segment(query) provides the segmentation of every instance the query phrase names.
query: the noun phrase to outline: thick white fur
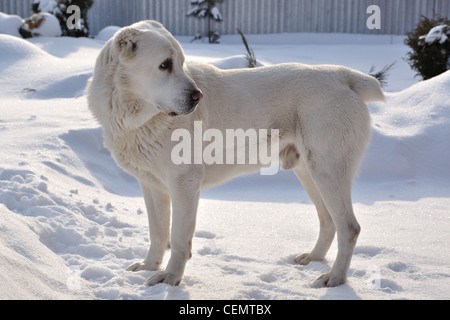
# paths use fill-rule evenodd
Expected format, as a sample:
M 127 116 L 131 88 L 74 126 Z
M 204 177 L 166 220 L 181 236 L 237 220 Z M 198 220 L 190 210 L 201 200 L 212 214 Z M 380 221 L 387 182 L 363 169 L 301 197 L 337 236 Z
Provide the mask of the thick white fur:
M 177 286 L 182 278 L 187 260 L 191 257 L 191 248 L 196 219 L 196 213 L 201 189 L 227 180 L 238 175 L 257 171 L 261 167 L 253 165 L 208 165 L 204 164 L 176 165 L 171 161 L 171 151 L 178 141 L 171 141 L 172 131 L 182 127 L 193 133 L 195 121 L 202 121 L 204 129 L 215 128 L 223 132 L 227 129 L 280 129 L 280 160 L 284 168 L 294 170 L 317 209 L 320 221 L 320 236 L 312 251 L 296 256 L 295 261 L 303 266 L 311 261 L 324 259 L 337 230 L 338 254 L 330 272 L 319 277 L 314 284 L 318 286 L 334 286 L 344 283 L 360 228 L 353 212 L 351 197 L 351 187 L 371 135 L 370 116 L 364 101 L 385 100 L 378 81 L 369 76 L 348 68 L 333 65 L 311 66 L 299 64 L 284 64 L 252 69 L 220 70 L 210 65 L 197 63 L 185 63 L 183 52 L 179 44 L 163 26 L 153 21 L 144 21 L 120 30 L 104 47 L 97 60 L 94 74 L 87 88 L 90 109 L 103 128 L 105 144 L 119 165 L 137 178 L 143 193 L 148 213 L 151 245 L 145 261 L 133 263 L 127 270 L 159 270 L 164 253 L 170 246 L 171 256 L 166 268 L 149 278 L 147 284 L 152 285 L 162 282 Z M 199 88 L 204 96 L 193 113 L 186 93 Z M 170 73 L 159 67 L 169 57 L 174 63 Z M 170 112 L 176 112 L 179 116 L 170 116 Z

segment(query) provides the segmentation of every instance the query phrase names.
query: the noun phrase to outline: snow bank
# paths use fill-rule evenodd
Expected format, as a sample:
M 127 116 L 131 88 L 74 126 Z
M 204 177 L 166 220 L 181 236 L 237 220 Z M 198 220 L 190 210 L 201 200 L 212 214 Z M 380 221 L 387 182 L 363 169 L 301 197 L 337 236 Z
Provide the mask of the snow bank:
M 31 59 L 35 62 L 35 59 L 41 59 L 46 56 L 48 56 L 47 53 L 29 42 L 20 38 L 13 37 L 8 35 L 0 34 L 0 48 L 1 56 L 0 65 L 2 68 L 2 70 L 13 63 L 17 63 L 25 59 Z
M 249 68 L 248 67 L 249 63 L 245 55 L 237 55 L 229 57 L 215 60 L 210 62 L 212 64 L 219 68 L 224 69 Z M 264 64 L 258 61 L 257 62 L 257 66 L 263 66 Z
M 95 38 L 97 40 L 106 42 L 107 41 L 114 36 L 114 34 L 121 28 L 117 26 L 109 26 L 104 28 L 103 28 Z
M 57 255 L 39 239 L 38 235 L 31 231 L 35 226 L 25 217 L 19 217 L 14 213 L 7 209 L 3 203 L 0 206 L 1 221 L 0 219 L 0 229 L 2 234 L 0 238 L 0 280 L 2 284 L 0 287 L 0 299 L 65 299 L 88 298 L 92 297 L 92 295 L 81 290 L 81 284 L 75 283 L 71 284 L 72 271 L 68 268 L 63 258 Z M 2 202 L 6 200 L 2 193 Z M 76 285 L 79 290 L 73 291 Z M 14 175 L 15 179 L 17 180 L 18 175 Z
M 21 17 L 16 15 L 10 15 L 0 12 L 0 34 L 6 34 L 22 38 L 22 37 L 19 32 L 19 30 L 23 22 Z
M 95 59 L 91 54 L 97 54 L 101 44 L 86 38 L 73 38 L 68 37 L 48 38 L 32 38 L 28 40 L 0 34 L 0 50 L 1 54 L 0 65 L 0 88 L 0 95 L 20 95 L 27 94 L 31 97 L 44 99 L 78 97 L 82 95 L 88 79 L 92 73 L 92 64 Z M 77 52 L 80 45 L 85 47 L 84 53 Z
M 0 85 L 3 90 L 0 90 L 0 95 L 16 95 L 25 92 L 33 92 L 55 82 L 55 76 L 61 77 L 61 72 L 64 68 L 65 62 L 60 60 L 34 45 L 28 41 L 21 38 L 0 34 L 0 50 L 1 54 L 0 65 L 2 76 L 0 79 Z M 18 77 L 18 74 L 27 76 L 25 77 Z
M 450 177 L 450 121 L 450 71 L 428 80 L 414 85 L 400 92 L 387 94 L 387 104 L 372 105 L 371 110 L 374 128 L 374 136 L 361 170 L 362 178 L 394 179 L 405 178 L 409 179 L 422 178 L 428 178 L 449 181 Z

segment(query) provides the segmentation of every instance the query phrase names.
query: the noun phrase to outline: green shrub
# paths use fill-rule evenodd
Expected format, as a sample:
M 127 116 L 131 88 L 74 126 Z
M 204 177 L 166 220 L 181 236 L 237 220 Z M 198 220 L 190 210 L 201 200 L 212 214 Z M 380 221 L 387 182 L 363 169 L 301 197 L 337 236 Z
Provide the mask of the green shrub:
M 450 69 L 450 20 L 443 18 L 430 19 L 426 17 L 422 17 L 416 29 L 408 33 L 405 43 L 413 50 L 407 54 L 406 60 L 414 71 L 425 80 L 429 79 L 442 73 Z

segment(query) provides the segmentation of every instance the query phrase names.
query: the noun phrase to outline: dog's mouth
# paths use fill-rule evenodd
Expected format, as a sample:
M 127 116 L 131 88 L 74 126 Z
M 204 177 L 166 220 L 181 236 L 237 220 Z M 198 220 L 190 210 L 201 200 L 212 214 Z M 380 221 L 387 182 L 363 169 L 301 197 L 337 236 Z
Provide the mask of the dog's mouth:
M 186 112 L 182 113 L 172 112 L 174 111 L 167 113 L 167 114 L 172 117 L 175 117 L 181 115 L 188 115 L 195 111 L 197 107 L 198 104 L 197 103 L 194 107 Z

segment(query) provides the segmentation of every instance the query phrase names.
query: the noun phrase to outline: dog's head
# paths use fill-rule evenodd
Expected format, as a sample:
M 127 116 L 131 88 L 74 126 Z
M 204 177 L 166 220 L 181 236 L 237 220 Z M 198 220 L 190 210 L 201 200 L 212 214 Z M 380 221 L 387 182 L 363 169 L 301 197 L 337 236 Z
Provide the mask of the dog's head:
M 190 113 L 195 109 L 203 95 L 192 79 L 187 76 L 184 69 L 185 58 L 181 46 L 174 38 L 160 23 L 153 21 L 143 21 L 119 30 L 110 41 L 109 57 L 116 61 L 114 85 L 127 92 L 126 96 L 141 102 L 142 108 L 155 108 L 155 113 L 162 112 L 172 116 L 183 115 Z

